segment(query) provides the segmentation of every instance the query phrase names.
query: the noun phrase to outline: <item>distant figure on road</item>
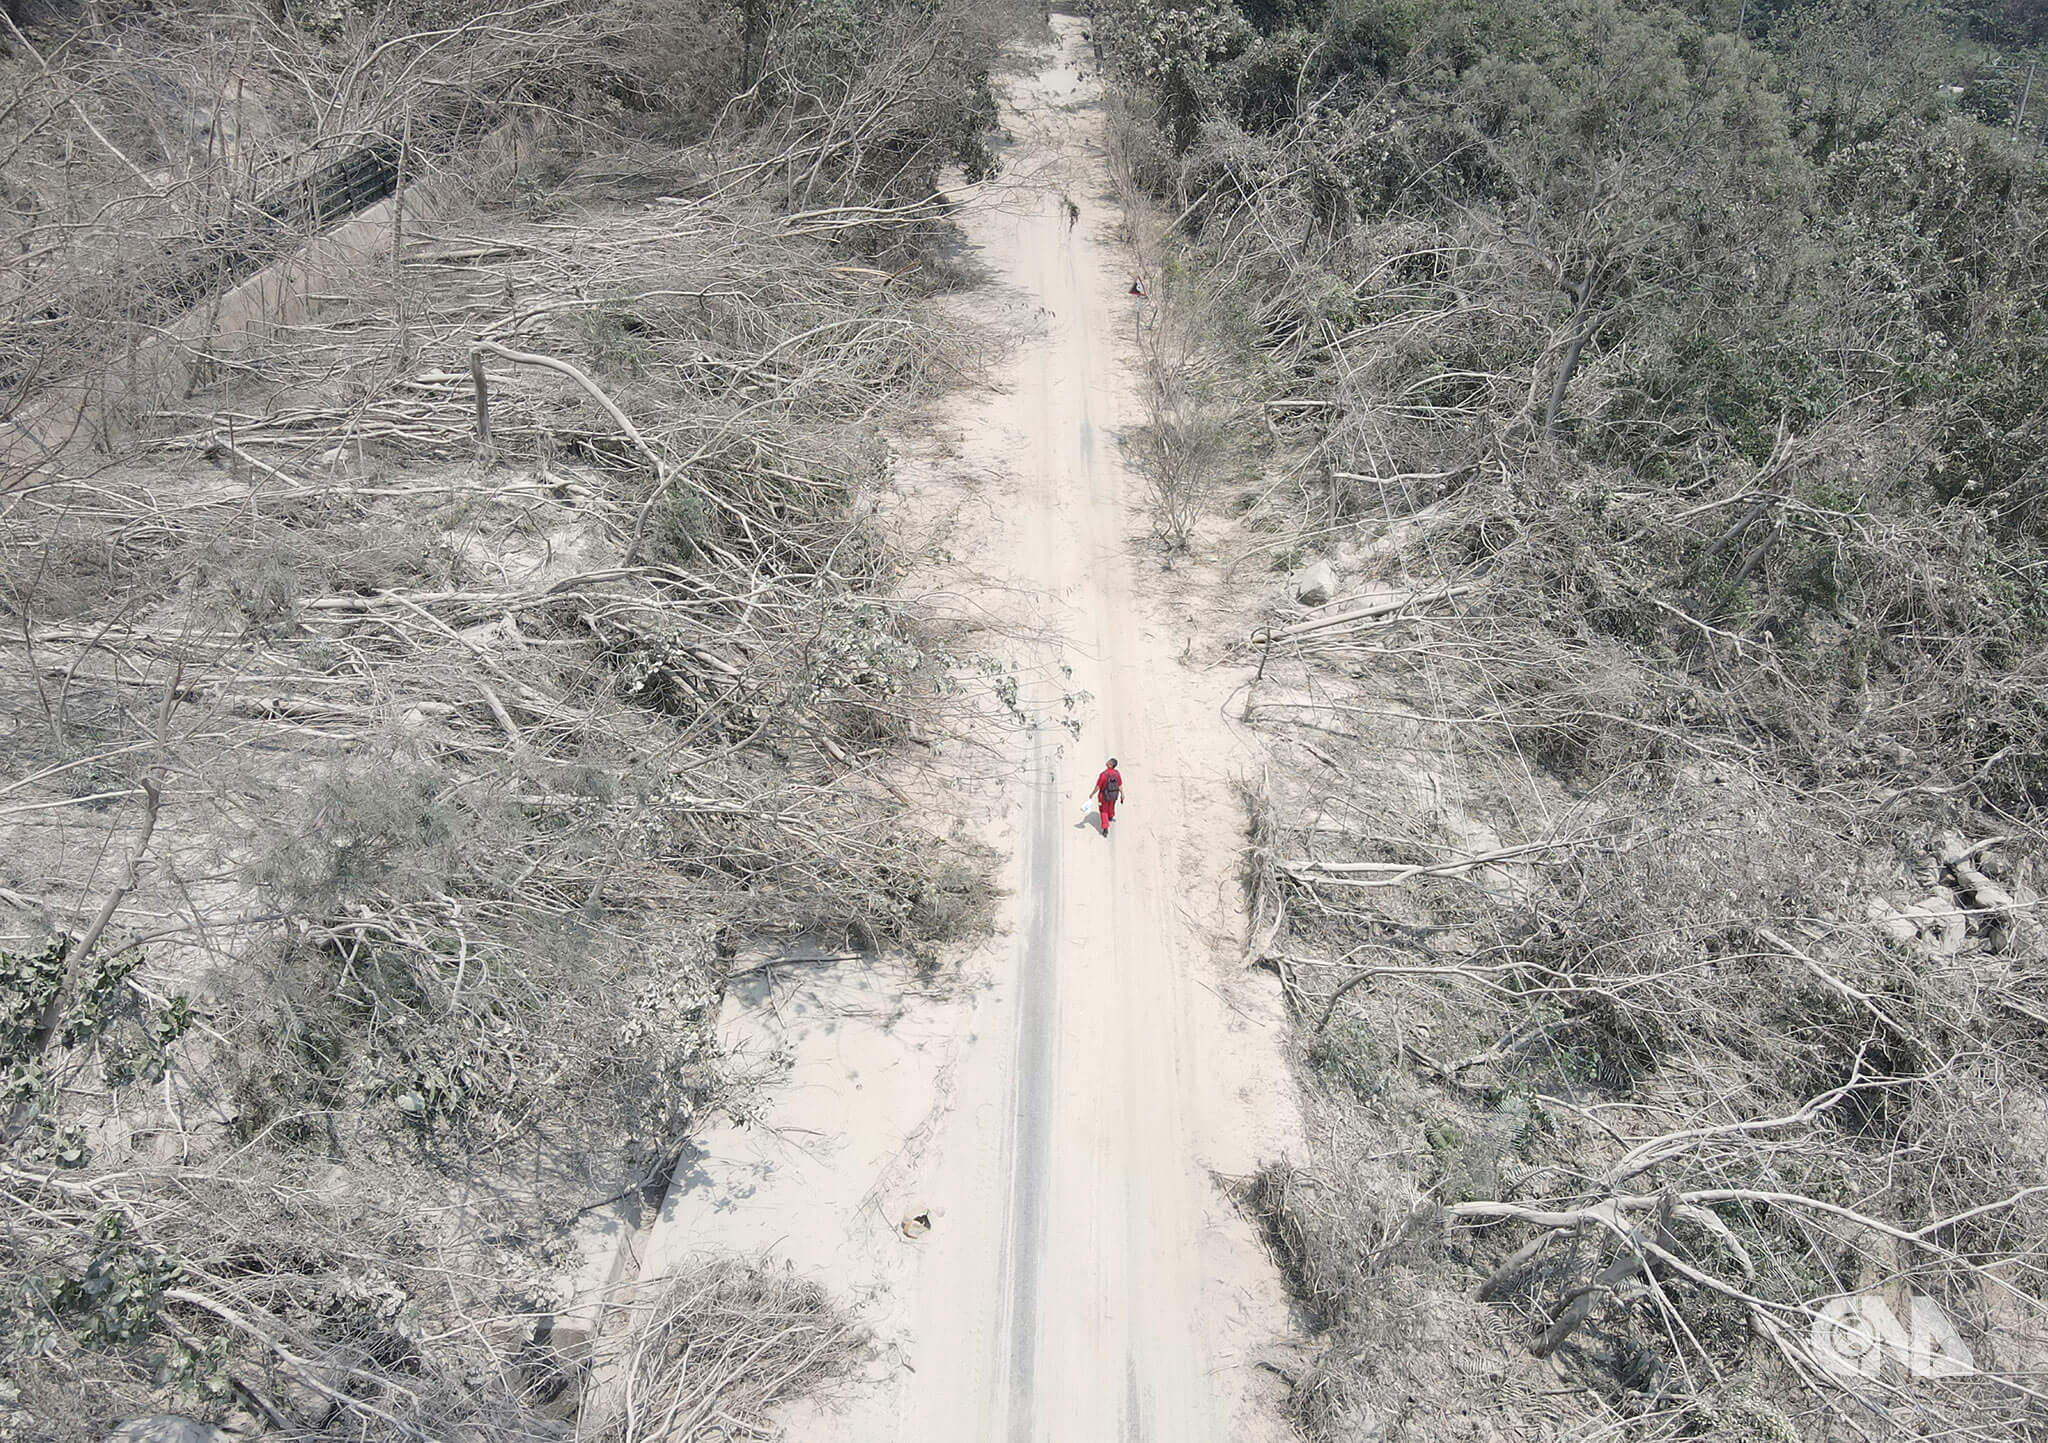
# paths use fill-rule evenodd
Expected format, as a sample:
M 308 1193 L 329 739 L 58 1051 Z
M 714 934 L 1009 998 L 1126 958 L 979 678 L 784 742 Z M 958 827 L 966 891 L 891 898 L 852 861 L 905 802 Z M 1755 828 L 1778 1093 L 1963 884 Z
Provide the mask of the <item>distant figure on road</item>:
M 1149 289 L 1143 275 L 1133 277 L 1128 293 L 1133 299 L 1136 328 L 1141 333 L 1144 325 L 1144 316 L 1146 301 L 1149 295 Z
M 1117 767 L 1117 760 L 1112 757 L 1098 777 L 1091 795 L 1100 802 L 1100 829 L 1105 837 L 1114 817 L 1117 805 L 1123 793 L 1123 781 Z
M 1067 223 L 1067 230 L 1071 233 L 1077 224 L 1079 216 L 1079 207 L 1071 198 L 1064 195 L 1062 197 Z

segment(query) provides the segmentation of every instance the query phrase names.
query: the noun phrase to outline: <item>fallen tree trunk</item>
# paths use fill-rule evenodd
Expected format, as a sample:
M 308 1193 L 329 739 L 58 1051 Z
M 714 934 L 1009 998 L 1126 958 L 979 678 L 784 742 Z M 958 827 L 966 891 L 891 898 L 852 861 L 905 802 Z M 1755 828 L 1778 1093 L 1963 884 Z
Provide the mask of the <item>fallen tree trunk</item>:
M 1357 622 L 1384 616 L 1432 601 L 1453 599 L 1477 590 L 1477 583 L 1460 583 L 1426 591 L 1406 593 L 1385 597 L 1351 610 L 1255 635 L 1254 640 L 1277 641 L 1295 638 Z

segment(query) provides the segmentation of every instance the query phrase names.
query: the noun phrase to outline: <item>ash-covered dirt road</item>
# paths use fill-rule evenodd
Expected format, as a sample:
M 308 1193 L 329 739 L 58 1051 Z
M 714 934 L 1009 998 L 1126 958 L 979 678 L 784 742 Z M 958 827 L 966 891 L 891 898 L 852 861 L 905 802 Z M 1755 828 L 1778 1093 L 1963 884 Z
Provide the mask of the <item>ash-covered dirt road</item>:
M 962 452 L 1008 470 L 1016 490 L 1001 504 L 988 567 L 1013 593 L 1039 596 L 1065 647 L 1038 666 L 1037 712 L 1057 719 L 1064 686 L 1094 697 L 1078 742 L 1050 724 L 1039 729 L 1026 776 L 1016 851 L 1015 972 L 984 1005 L 924 1192 L 947 1207 L 908 1281 L 908 1371 L 836 1436 L 860 1439 L 1198 1443 L 1257 1437 L 1273 1424 L 1252 1355 L 1284 1333 L 1287 1312 L 1277 1276 L 1211 1174 L 1245 1169 L 1284 1147 L 1290 1115 L 1275 1009 L 1249 1018 L 1222 1000 L 1242 945 L 1233 866 L 1244 832 L 1234 788 L 1242 766 L 1221 709 L 1231 679 L 1181 665 L 1186 639 L 1139 590 L 1159 574 L 1139 480 L 1124 467 L 1118 436 L 1142 417 L 1126 254 L 1102 153 L 1102 114 L 1082 22 L 1061 17 L 1054 63 L 1010 87 L 1004 176 L 963 219 L 980 258 L 996 273 L 990 296 L 1043 309 L 1042 330 L 1009 359 L 1000 392 L 966 420 Z M 1104 759 L 1116 755 L 1130 795 L 1107 839 L 1089 825 L 1087 794 Z M 1232 999 L 1257 1015 L 1262 998 L 1253 990 Z
M 1285 1290 L 1255 1235 L 1218 1183 L 1288 1149 L 1296 1123 L 1276 993 L 1241 966 L 1244 921 L 1236 871 L 1245 825 L 1237 790 L 1244 764 L 1224 711 L 1238 672 L 1184 663 L 1190 632 L 1172 616 L 1139 481 L 1123 465 L 1118 436 L 1142 418 L 1128 267 L 1102 154 L 1102 114 L 1082 22 L 1062 17 L 1044 69 L 1009 83 L 1003 176 L 966 198 L 961 223 L 991 280 L 965 302 L 989 326 L 1024 333 L 985 394 L 946 414 L 952 445 L 938 471 L 995 477 L 956 547 L 978 578 L 968 604 L 1045 638 L 1018 656 L 1024 707 L 1044 718 L 1017 759 L 1011 807 L 993 837 L 1012 851 L 1010 931 L 968 971 L 978 991 L 934 1002 L 869 971 L 796 969 L 741 1020 L 756 1049 L 782 1046 L 795 1070 L 757 1125 L 706 1135 L 665 1210 L 650 1268 L 703 1245 L 766 1249 L 853 1298 L 882 1343 L 873 1371 L 857 1389 L 786 1420 L 788 1437 L 856 1443 L 1219 1443 L 1282 1437 L 1276 1377 L 1259 1365 L 1290 1333 Z M 1088 789 L 1107 756 L 1119 757 L 1130 792 L 1108 839 L 1089 822 Z M 1078 740 L 1058 725 L 1075 691 L 1089 693 Z M 906 1240 L 897 1222 L 928 1209 L 933 1230 Z

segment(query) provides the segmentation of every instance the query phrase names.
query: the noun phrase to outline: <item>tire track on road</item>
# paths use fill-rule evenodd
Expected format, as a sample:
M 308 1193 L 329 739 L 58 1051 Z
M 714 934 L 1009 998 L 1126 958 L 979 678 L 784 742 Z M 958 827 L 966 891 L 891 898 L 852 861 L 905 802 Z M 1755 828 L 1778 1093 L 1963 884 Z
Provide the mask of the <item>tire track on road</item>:
M 1005 1270 L 1002 1333 L 1007 1343 L 1006 1430 L 1007 1443 L 1034 1443 L 1038 1421 L 1036 1405 L 1046 1213 L 1046 1183 L 1050 1172 L 1054 1080 L 1057 1076 L 1058 946 L 1062 920 L 1058 776 L 1042 735 L 1034 739 L 1029 784 L 1032 790 L 1023 869 L 1027 897 L 1013 1053 L 1013 1110 L 1008 1165 L 1008 1204 L 1004 1234 Z

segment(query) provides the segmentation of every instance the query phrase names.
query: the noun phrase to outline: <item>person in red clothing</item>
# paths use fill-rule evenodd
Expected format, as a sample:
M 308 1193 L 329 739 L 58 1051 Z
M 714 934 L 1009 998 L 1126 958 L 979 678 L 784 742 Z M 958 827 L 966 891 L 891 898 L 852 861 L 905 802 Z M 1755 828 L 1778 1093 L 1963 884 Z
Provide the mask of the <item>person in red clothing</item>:
M 1117 759 L 1110 758 L 1105 768 L 1099 775 L 1091 796 L 1098 800 L 1100 808 L 1100 828 L 1105 837 L 1114 817 L 1117 805 L 1123 794 L 1123 780 L 1117 768 Z

